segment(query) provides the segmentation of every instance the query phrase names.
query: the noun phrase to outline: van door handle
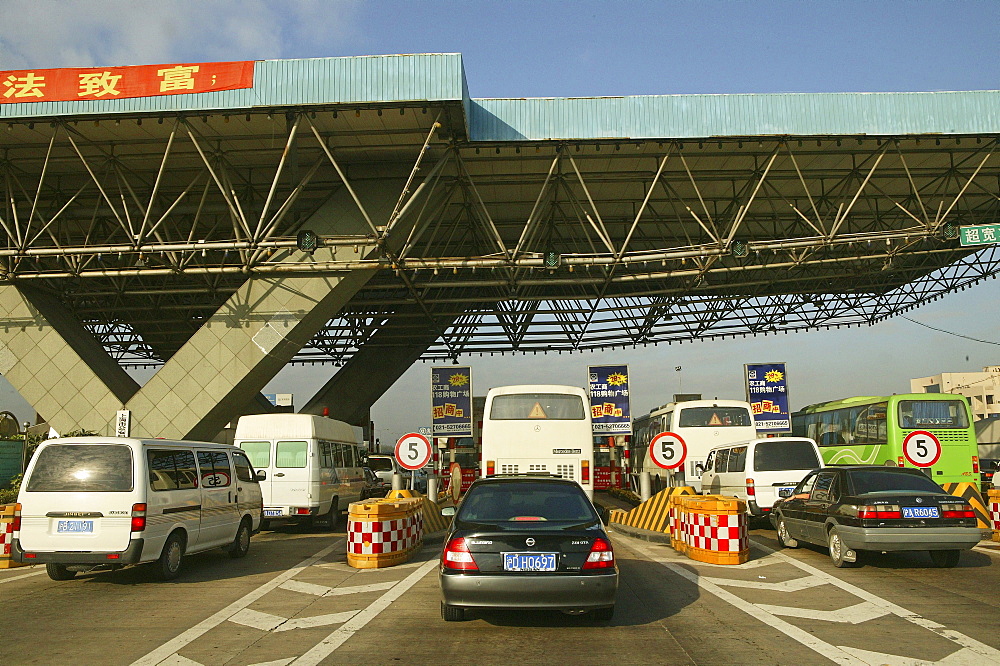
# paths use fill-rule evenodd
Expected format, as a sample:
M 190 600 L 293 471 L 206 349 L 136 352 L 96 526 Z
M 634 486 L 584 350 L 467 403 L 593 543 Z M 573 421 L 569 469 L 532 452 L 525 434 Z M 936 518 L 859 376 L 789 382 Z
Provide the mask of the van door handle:
M 275 477 L 281 477 L 285 476 L 285 474 L 280 472 L 274 474 Z

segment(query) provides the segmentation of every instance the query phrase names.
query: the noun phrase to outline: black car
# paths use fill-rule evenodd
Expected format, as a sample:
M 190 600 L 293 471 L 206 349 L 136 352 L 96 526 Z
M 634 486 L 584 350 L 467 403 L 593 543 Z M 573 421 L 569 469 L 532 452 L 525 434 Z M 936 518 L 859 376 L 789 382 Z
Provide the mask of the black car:
M 391 483 L 387 482 L 378 476 L 368 467 L 363 467 L 364 480 L 364 484 L 361 491 L 360 499 L 363 500 L 371 498 L 384 498 L 391 489 Z
M 970 549 L 978 543 L 980 534 L 972 507 L 961 498 L 950 495 L 917 469 L 876 466 L 837 466 L 811 471 L 788 497 L 776 503 L 771 519 L 782 547 L 795 548 L 800 541 L 827 546 L 836 567 L 855 566 L 859 551 L 928 551 L 935 566 L 952 567 L 958 564 L 961 550 Z
M 979 459 L 981 479 L 981 489 L 984 493 L 993 488 L 992 477 L 1000 468 L 1000 460 L 994 459 Z
M 471 486 L 456 513 L 443 547 L 439 579 L 442 593 L 441 613 L 445 621 L 463 620 L 466 608 L 479 607 L 559 610 L 572 613 L 587 611 L 595 620 L 610 620 L 613 614 L 618 581 L 618 572 L 611 541 L 594 506 L 577 483 L 556 477 L 526 476 L 496 476 L 478 480 Z

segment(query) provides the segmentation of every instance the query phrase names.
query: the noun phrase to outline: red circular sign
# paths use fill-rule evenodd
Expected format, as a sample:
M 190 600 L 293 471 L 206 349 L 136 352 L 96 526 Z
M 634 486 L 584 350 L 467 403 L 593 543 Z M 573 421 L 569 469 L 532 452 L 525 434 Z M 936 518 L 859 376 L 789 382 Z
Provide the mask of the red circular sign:
M 935 435 L 927 431 L 917 430 L 908 434 L 903 441 L 903 454 L 907 461 L 917 467 L 929 467 L 938 462 L 942 452 L 941 444 Z
M 399 438 L 395 447 L 395 457 L 400 466 L 408 470 L 418 470 L 425 466 L 430 460 L 432 449 L 430 442 L 426 436 L 418 433 L 408 433 Z
M 650 443 L 649 455 L 655 464 L 664 469 L 674 469 L 683 465 L 687 454 L 686 444 L 680 435 L 670 432 L 662 432 L 653 437 Z

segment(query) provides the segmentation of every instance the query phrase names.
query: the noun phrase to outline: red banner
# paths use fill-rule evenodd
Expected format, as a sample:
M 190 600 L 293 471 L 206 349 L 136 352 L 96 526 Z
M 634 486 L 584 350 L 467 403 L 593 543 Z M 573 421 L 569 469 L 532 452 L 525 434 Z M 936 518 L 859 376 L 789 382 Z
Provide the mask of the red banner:
M 206 92 L 248 88 L 253 87 L 254 61 L 151 65 L 138 66 L 0 71 L 0 104 L 54 101 L 117 99 Z

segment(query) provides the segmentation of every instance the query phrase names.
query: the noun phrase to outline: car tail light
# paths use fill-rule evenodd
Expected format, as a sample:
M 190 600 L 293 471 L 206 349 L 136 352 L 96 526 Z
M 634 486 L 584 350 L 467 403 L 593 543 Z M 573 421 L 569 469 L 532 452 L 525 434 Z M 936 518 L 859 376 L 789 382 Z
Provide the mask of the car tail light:
M 464 538 L 458 537 L 449 540 L 442 554 L 442 567 L 449 569 L 475 571 L 479 570 Z
M 140 532 L 145 530 L 146 526 L 146 515 L 147 505 L 144 503 L 137 503 L 132 505 L 131 520 L 131 532 Z
M 980 471 L 979 460 L 978 456 L 972 456 L 973 473 L 977 475 Z
M 311 511 L 309 508 L 305 507 L 292 508 L 290 512 L 294 515 L 310 515 Z
M 606 539 L 598 537 L 594 541 L 587 559 L 581 569 L 599 569 L 612 568 L 615 566 L 613 550 L 611 544 Z
M 755 497 L 755 484 L 754 479 L 750 478 L 746 478 L 746 492 L 749 497 Z
M 582 483 L 590 483 L 590 465 L 589 461 L 585 460 L 581 460 L 581 475 Z
M 115 560 L 120 559 L 120 554 L 118 553 L 110 553 L 106 555 L 106 559 L 111 560 Z
M 14 514 L 13 519 L 11 525 L 11 531 L 15 533 L 19 532 L 21 528 L 21 513 L 22 505 L 18 502 L 14 507 Z
M 897 466 L 899 467 L 903 467 L 905 466 L 904 461 L 904 457 L 902 456 L 898 456 L 897 461 Z
M 495 473 L 495 461 L 489 460 L 488 459 L 486 467 L 486 476 L 493 476 Z
M 869 505 L 860 507 L 859 506 L 858 517 L 862 519 L 897 519 L 902 518 L 900 507 L 897 505 Z
M 970 505 L 962 503 L 942 503 L 940 507 L 943 518 L 950 518 L 954 519 L 959 518 L 976 518 L 975 513 Z

